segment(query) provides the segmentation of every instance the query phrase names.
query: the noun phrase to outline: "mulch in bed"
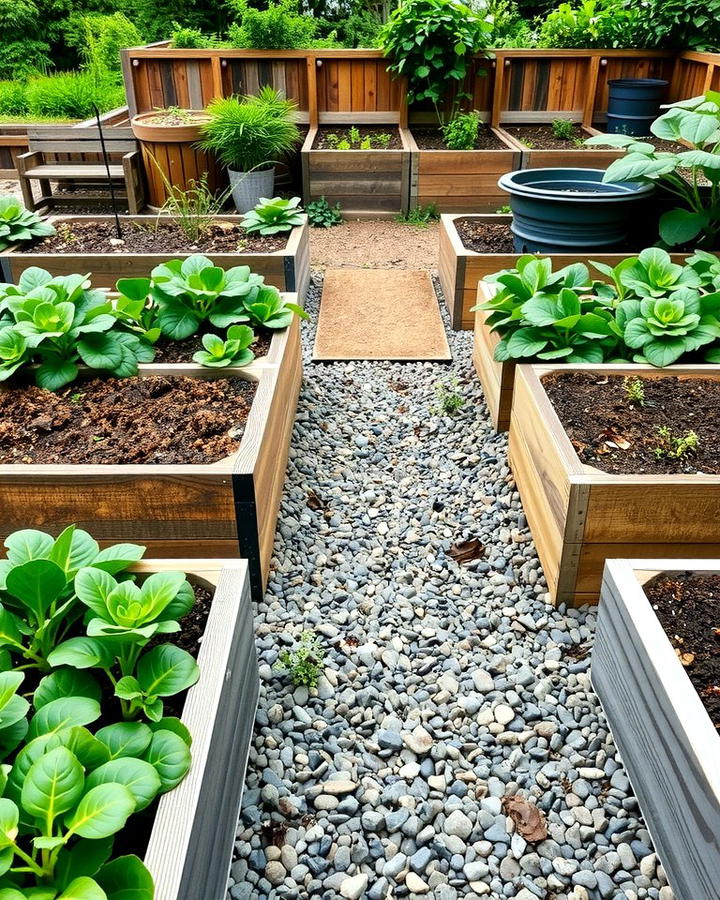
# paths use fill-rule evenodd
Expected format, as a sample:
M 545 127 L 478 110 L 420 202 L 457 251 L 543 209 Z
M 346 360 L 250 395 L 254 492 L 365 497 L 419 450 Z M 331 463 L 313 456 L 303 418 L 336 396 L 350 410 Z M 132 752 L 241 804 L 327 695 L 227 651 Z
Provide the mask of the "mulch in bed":
M 412 128 L 412 134 L 420 150 L 447 150 L 441 131 L 435 128 Z M 473 149 L 478 150 L 506 150 L 510 149 L 487 127 L 481 126 L 478 131 L 478 137 Z
M 387 146 L 379 147 L 375 141 L 371 150 L 402 150 L 403 146 L 398 129 L 395 125 L 379 126 L 357 126 L 361 139 L 369 136 L 376 137 L 380 134 L 391 134 L 391 139 Z M 327 142 L 327 134 L 336 134 L 339 140 L 348 139 L 348 129 L 329 126 L 318 129 L 312 148 L 314 150 L 332 150 L 338 149 Z M 361 148 L 353 146 L 350 150 L 344 150 L 338 152 L 351 153 Z
M 222 252 L 235 253 L 267 253 L 284 249 L 287 243 L 287 234 L 265 237 L 247 233 L 239 225 L 228 222 L 218 222 L 205 229 L 197 241 L 192 243 L 178 224 L 161 220 L 144 223 L 122 223 L 123 236 L 119 244 L 114 221 L 98 222 L 76 222 L 56 223 L 57 234 L 21 248 L 27 252 L 88 253 L 203 253 L 209 254 Z
M 476 219 L 470 218 L 454 219 L 454 224 L 464 246 L 468 250 L 480 253 L 493 253 L 506 254 L 515 252 L 512 232 L 509 224 L 484 223 Z
M 208 380 L 177 376 L 154 376 L 143 377 L 95 379 L 73 383 L 55 393 L 33 386 L 21 387 L 0 391 L 0 463 L 83 464 L 200 464 L 217 462 L 233 454 L 239 446 L 256 390 L 256 383 L 235 377 Z
M 660 622 L 708 713 L 716 729 L 720 730 L 720 576 L 681 572 L 660 574 L 644 585 L 644 590 Z
M 549 374 L 543 378 L 543 385 L 573 446 L 582 462 L 604 472 L 616 474 L 720 474 L 720 443 L 717 438 L 720 415 L 720 382 L 706 378 L 681 379 L 671 376 L 640 379 L 644 393 L 643 405 L 629 400 L 624 376 L 569 372 Z M 697 435 L 697 446 L 678 457 L 671 455 L 674 448 L 673 439 L 681 439 L 691 431 Z M 664 428 L 669 429 L 669 439 L 659 431 Z

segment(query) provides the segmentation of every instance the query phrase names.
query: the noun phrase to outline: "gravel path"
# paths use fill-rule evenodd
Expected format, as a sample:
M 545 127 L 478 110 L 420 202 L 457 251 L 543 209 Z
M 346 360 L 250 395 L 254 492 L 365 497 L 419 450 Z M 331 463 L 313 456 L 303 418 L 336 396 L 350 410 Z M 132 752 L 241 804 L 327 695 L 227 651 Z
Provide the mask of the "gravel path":
M 305 326 L 306 367 L 275 551 L 275 571 L 255 622 L 261 679 L 260 702 L 230 885 L 231 898 L 498 898 L 574 900 L 623 897 L 672 898 L 587 676 L 595 613 L 546 606 L 546 587 L 507 463 L 505 438 L 492 433 L 470 359 L 471 333 L 450 333 L 454 364 L 310 364 L 313 326 Z M 316 632 L 326 650 L 326 672 L 310 695 L 272 667 L 281 649 L 291 646 L 304 628 Z M 547 818 L 547 839 L 528 843 L 503 812 L 502 797 L 519 794 L 537 804 Z M 436 384 L 454 376 L 465 402 L 456 417 L 434 414 Z M 485 548 L 481 559 L 461 567 L 448 556 L 451 544 L 476 536 Z M 314 490 L 325 509 L 307 500 Z M 314 317 L 317 290 L 308 303 Z

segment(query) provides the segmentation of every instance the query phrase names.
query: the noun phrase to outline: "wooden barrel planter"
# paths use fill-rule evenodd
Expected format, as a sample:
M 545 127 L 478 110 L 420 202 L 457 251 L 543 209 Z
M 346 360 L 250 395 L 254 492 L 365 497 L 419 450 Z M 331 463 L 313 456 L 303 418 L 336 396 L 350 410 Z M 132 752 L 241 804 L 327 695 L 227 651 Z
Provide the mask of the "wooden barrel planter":
M 140 145 L 148 188 L 148 202 L 150 206 L 161 208 L 168 199 L 167 183 L 183 191 L 188 190 L 207 173 L 209 190 L 218 191 L 224 184 L 225 173 L 217 164 L 214 156 L 194 147 L 200 138 L 200 128 L 207 120 L 207 114 L 201 110 L 186 110 L 176 114 L 166 110 L 157 110 L 136 115 L 131 121 L 133 132 Z

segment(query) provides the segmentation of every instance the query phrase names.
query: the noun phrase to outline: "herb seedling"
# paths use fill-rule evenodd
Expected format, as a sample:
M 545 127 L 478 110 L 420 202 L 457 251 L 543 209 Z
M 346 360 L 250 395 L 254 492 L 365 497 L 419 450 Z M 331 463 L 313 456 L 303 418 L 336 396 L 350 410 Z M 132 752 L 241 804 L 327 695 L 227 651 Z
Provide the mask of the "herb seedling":
M 665 457 L 679 459 L 692 454 L 696 451 L 699 445 L 699 440 L 697 435 L 692 429 L 681 435 L 675 435 L 668 426 L 659 426 L 657 430 L 661 443 L 653 449 L 656 458 L 661 459 Z
M 453 378 L 446 381 L 440 381 L 435 386 L 435 393 L 437 400 L 437 405 L 432 408 L 432 413 L 437 414 L 443 413 L 450 416 L 454 415 L 461 409 L 465 402 L 465 400 L 457 390 L 459 384 L 457 378 Z
M 280 653 L 278 660 L 275 664 L 275 669 L 289 674 L 292 683 L 297 686 L 316 687 L 324 664 L 324 651 L 318 636 L 312 632 L 306 630 L 301 633 L 299 640 L 292 650 L 285 650 Z
M 342 216 L 340 204 L 336 203 L 334 206 L 330 206 L 325 197 L 321 196 L 318 200 L 314 200 L 307 204 L 306 211 L 309 222 L 313 227 L 320 227 L 329 228 L 342 223 Z
M 401 224 L 422 228 L 427 228 L 430 222 L 439 219 L 439 212 L 435 203 L 431 203 L 426 206 L 417 205 L 406 214 L 400 214 L 395 217 L 396 221 Z
M 555 118 L 552 123 L 552 131 L 555 138 L 566 141 L 571 141 L 575 135 L 575 127 L 574 123 L 568 120 L 560 118 Z
M 628 403 L 640 406 L 644 406 L 645 393 L 643 381 L 639 378 L 625 377 L 623 381 L 623 387 Z

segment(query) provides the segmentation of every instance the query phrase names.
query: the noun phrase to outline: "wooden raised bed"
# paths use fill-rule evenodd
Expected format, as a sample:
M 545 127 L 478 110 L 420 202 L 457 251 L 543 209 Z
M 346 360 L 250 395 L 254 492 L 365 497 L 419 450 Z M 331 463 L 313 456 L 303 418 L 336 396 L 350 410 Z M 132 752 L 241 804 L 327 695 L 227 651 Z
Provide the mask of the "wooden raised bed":
M 129 277 L 147 277 L 154 267 L 170 259 L 188 257 L 193 251 L 173 253 L 150 253 L 138 254 L 125 251 L 114 253 L 69 253 L 43 252 L 41 243 L 35 249 L 25 250 L 15 245 L 0 253 L 3 280 L 16 283 L 24 270 L 36 265 L 56 275 L 65 275 L 83 272 L 91 273 L 94 287 L 114 289 L 118 279 Z M 310 278 L 309 225 L 306 216 L 303 224 L 295 227 L 289 235 L 285 249 L 269 253 L 207 253 L 216 264 L 226 269 L 237 265 L 249 265 L 253 272 L 264 276 L 266 282 L 282 291 L 296 293 L 302 300 L 306 293 Z M 99 221 L 112 222 L 113 216 L 80 216 L 67 215 L 49 217 L 53 225 Z M 121 222 L 139 222 L 151 227 L 158 221 L 158 216 L 140 215 L 136 216 L 120 216 Z M 243 217 L 236 215 L 222 215 L 218 219 L 239 224 Z
M 192 764 L 184 781 L 160 799 L 144 860 L 155 881 L 155 900 L 195 900 L 198 884 L 203 884 L 203 900 L 224 900 L 259 693 L 258 665 L 254 641 L 253 615 L 247 562 L 243 560 L 189 559 L 185 560 L 147 560 L 132 568 L 140 574 L 167 570 L 184 571 L 191 582 L 215 592 L 198 656 L 200 679 L 187 693 L 181 718 L 192 735 Z
M 154 364 L 141 366 L 141 374 L 171 374 L 202 378 L 239 377 L 259 383 L 240 445 L 234 455 L 213 464 L 177 465 L 130 464 L 122 465 L 0 464 L 1 539 L 21 528 L 31 527 L 58 532 L 70 521 L 91 532 L 103 544 L 130 541 L 145 544 L 154 557 L 241 557 L 248 560 L 253 598 L 261 597 L 268 578 L 274 536 L 302 373 L 299 318 L 295 315 L 292 325 L 279 335 L 265 360 L 244 368 L 213 370 L 192 364 Z
M 541 383 L 542 376 L 555 372 L 581 371 L 660 378 L 669 375 L 668 370 L 632 365 L 572 365 L 560 366 L 520 365 L 516 368 L 509 441 L 510 462 L 553 602 L 577 606 L 598 601 L 604 562 L 609 558 L 710 558 L 720 556 L 720 475 L 614 475 L 581 463 Z M 702 365 L 673 368 L 672 376 L 720 379 L 720 368 Z
M 391 217 L 408 211 L 410 176 L 410 149 L 402 130 L 399 130 L 403 148 L 398 150 L 312 150 L 318 128 L 311 127 L 301 150 L 304 204 L 324 196 L 330 205 L 340 202 L 342 212 L 346 217 L 361 218 Z M 384 123 L 372 123 L 380 129 Z M 395 124 L 387 128 L 398 128 Z
M 698 900 L 717 896 L 720 879 L 720 857 L 717 832 L 720 819 L 720 737 L 643 590 L 643 585 L 652 577 L 662 572 L 690 571 L 705 574 L 720 574 L 720 562 L 689 559 L 636 560 L 614 559 L 606 563 L 592 657 L 592 684 L 601 702 L 645 820 L 677 900 Z
M 454 330 L 468 330 L 475 327 L 475 314 L 470 310 L 478 303 L 478 284 L 486 277 L 508 268 L 514 268 L 520 253 L 479 253 L 465 248 L 454 224 L 457 219 L 471 218 L 487 224 L 510 224 L 513 216 L 501 214 L 490 214 L 474 216 L 445 214 L 441 216 L 439 255 L 439 278 Z M 553 261 L 553 269 L 578 262 L 587 263 L 592 259 L 614 266 L 629 254 L 594 253 L 590 256 L 574 254 L 537 254 L 542 257 L 549 256 Z M 687 254 L 672 254 L 674 262 L 682 261 Z M 603 278 L 598 271 L 596 278 Z
M 506 149 L 453 151 L 449 150 L 420 149 L 410 129 L 403 129 L 405 140 L 411 151 L 411 179 L 409 200 L 410 208 L 435 204 L 440 213 L 481 212 L 492 212 L 507 201 L 507 194 L 498 187 L 497 182 L 501 175 L 519 168 L 521 155 L 515 142 L 508 142 L 503 133 L 496 129 L 491 129 L 493 134 L 506 145 Z
M 605 169 L 614 161 L 624 155 L 624 150 L 609 148 L 605 149 L 595 148 L 580 149 L 575 147 L 569 141 L 567 149 L 540 149 L 528 147 L 516 136 L 501 127 L 497 130 L 501 137 L 519 152 L 521 161 L 518 168 L 527 169 L 562 167 Z M 589 137 L 601 134 L 597 129 L 587 126 L 580 126 L 585 136 Z M 501 192 L 503 197 L 508 197 L 507 192 Z

